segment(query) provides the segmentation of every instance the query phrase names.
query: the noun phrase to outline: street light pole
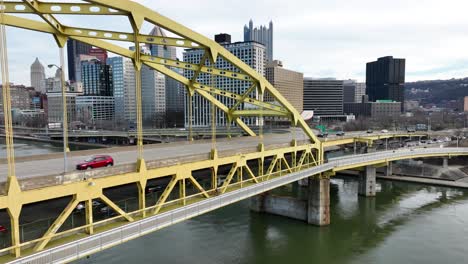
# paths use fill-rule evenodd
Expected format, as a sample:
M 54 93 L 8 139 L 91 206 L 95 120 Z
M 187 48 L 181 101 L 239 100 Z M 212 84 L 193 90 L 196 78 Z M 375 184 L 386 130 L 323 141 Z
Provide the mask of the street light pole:
M 62 67 L 56 66 L 58 65 L 52 64 L 48 65 L 49 69 L 55 67 L 60 71 L 61 75 L 61 82 L 62 104 L 62 121 L 63 139 L 64 167 L 64 175 L 67 171 L 68 166 L 67 153 L 70 151 L 68 145 L 68 117 L 66 99 L 66 92 L 65 77 L 63 69 L 64 61 L 63 47 L 60 50 L 60 59 Z

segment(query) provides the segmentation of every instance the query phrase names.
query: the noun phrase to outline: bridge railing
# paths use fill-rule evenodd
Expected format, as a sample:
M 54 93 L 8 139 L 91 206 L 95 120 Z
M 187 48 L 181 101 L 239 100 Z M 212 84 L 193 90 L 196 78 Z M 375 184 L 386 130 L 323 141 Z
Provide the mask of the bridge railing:
M 447 156 L 460 154 L 464 154 L 468 153 L 468 148 L 432 148 L 428 149 L 424 148 L 418 149 L 404 149 L 389 151 L 377 152 L 366 154 L 355 155 L 342 157 L 334 158 L 329 159 L 329 162 L 334 164 L 338 167 L 341 167 L 376 161 L 382 161 L 394 159 L 398 159 L 408 157 L 421 157 L 425 155 L 443 156 Z

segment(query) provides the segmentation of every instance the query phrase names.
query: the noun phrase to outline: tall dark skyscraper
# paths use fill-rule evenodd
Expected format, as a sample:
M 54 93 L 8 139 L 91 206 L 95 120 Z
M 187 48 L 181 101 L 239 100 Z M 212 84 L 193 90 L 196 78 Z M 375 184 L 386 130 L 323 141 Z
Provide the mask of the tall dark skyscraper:
M 80 65 L 80 61 L 79 56 L 82 55 L 89 55 L 91 48 L 92 50 L 92 46 L 75 40 L 69 39 L 67 43 L 68 71 L 68 75 L 70 82 L 74 82 L 80 79 L 80 76 L 77 76 L 77 67 L 81 67 Z
M 395 59 L 391 56 L 379 58 L 377 61 L 367 63 L 366 72 L 366 91 L 370 101 L 374 102 L 378 100 L 391 100 L 402 103 L 402 110 L 403 112 L 404 98 L 405 68 L 405 59 Z
M 98 60 L 91 60 L 87 61 L 81 61 L 82 66 L 81 77 L 83 83 L 84 93 L 85 96 L 106 96 L 113 97 L 113 77 L 112 70 L 111 66 L 105 64 L 105 63 Z
M 248 27 L 246 24 L 244 27 L 244 42 L 253 41 L 258 42 L 262 44 L 266 47 L 265 53 L 266 51 L 266 58 L 268 62 L 273 62 L 273 23 L 271 20 L 268 27 L 262 26 L 254 28 L 253 21 L 250 19 Z

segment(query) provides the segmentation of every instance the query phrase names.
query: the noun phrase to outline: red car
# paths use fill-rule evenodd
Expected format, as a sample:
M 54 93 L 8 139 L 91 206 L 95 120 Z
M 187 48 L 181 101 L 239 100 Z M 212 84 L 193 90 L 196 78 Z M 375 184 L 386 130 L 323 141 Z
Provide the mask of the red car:
M 85 160 L 84 162 L 77 164 L 76 169 L 79 170 L 83 170 L 99 168 L 104 167 L 109 167 L 114 165 L 114 161 L 112 157 L 108 155 L 100 155 L 98 156 L 94 156 Z
M 8 229 L 7 231 L 7 228 L 1 225 L 0 226 L 0 233 L 7 233 Z

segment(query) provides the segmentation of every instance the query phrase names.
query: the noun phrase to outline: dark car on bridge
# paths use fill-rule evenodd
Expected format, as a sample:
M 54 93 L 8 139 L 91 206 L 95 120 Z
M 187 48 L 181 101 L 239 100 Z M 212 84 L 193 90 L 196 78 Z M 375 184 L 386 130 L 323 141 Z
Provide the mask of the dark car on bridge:
M 100 155 L 98 156 L 94 156 L 85 160 L 84 162 L 77 164 L 76 169 L 79 170 L 83 170 L 99 168 L 104 167 L 109 167 L 114 165 L 114 161 L 112 157 L 108 155 Z

